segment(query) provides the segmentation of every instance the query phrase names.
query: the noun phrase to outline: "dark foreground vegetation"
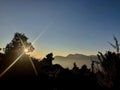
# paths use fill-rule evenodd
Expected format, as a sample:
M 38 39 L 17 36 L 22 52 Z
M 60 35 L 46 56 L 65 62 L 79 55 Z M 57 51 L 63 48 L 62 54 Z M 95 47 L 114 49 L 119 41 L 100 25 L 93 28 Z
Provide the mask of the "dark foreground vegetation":
M 100 52 L 98 52 L 98 60 L 100 61 L 94 60 L 92 60 L 91 64 L 91 68 L 87 68 L 87 66 L 83 65 L 80 69 L 75 62 L 73 65 L 74 65 L 72 69 L 67 68 L 63 68 L 61 65 L 57 64 L 52 64 L 53 59 L 54 61 L 53 54 L 54 53 L 50 53 L 44 58 L 40 61 L 40 60 L 29 56 L 28 54 L 34 50 L 34 48 L 31 43 L 27 42 L 28 38 L 23 34 L 19 33 L 15 33 L 13 40 L 3 49 L 4 53 L 0 52 L 0 87 L 6 89 L 4 88 L 15 89 L 31 89 L 52 90 L 80 90 L 84 89 L 97 90 L 101 89 L 110 90 L 118 90 L 120 87 L 120 57 L 118 41 L 117 41 L 116 37 L 114 37 L 115 43 L 115 45 L 114 45 L 110 43 L 116 50 L 116 52 L 108 51 L 104 54 Z M 27 49 L 27 52 L 23 50 Z

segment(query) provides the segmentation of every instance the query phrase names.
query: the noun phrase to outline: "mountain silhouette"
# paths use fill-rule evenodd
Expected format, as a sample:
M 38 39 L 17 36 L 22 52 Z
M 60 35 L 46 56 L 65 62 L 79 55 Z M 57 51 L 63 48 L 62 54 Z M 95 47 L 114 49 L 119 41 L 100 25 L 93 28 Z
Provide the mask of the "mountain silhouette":
M 95 60 L 97 61 L 98 59 L 96 55 L 91 55 L 87 56 L 89 55 L 77 54 L 70 54 L 66 56 L 55 56 L 54 59 L 53 63 L 55 64 L 59 63 L 61 65 L 65 68 L 69 68 L 72 69 L 74 61 L 75 62 L 76 62 L 78 66 L 79 67 L 80 67 L 84 64 L 85 64 L 90 68 L 92 61 L 92 60 L 96 61 Z
M 65 57 L 63 56 L 56 56 L 54 57 L 56 61 L 57 60 L 98 60 L 96 55 L 91 55 L 87 56 L 89 55 L 79 54 L 70 54 Z

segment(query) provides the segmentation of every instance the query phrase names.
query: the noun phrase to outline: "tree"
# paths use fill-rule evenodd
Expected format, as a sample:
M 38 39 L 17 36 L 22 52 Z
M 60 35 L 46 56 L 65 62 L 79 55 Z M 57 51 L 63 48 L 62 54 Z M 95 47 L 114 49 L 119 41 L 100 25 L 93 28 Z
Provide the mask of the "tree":
M 24 34 L 16 32 L 14 35 L 14 37 L 10 43 L 6 45 L 5 51 L 4 49 L 5 54 L 12 53 L 20 54 L 24 52 L 25 48 L 26 50 L 27 48 L 28 52 L 32 52 L 34 49 L 34 48 L 31 43 L 27 41 L 28 39 Z
M 96 55 L 98 56 L 98 60 L 100 61 L 102 71 L 100 75 L 99 73 L 99 78 L 98 79 L 100 80 L 98 80 L 102 86 L 111 87 L 112 87 L 116 80 L 118 82 L 120 79 L 119 80 L 120 73 L 119 69 L 120 71 L 120 54 L 118 53 L 113 52 L 109 51 L 104 54 L 101 53 L 102 52 L 97 52 L 100 54 Z
M 0 75 L 2 75 L 1 78 L 5 73 L 8 78 L 14 77 L 18 78 L 22 76 L 22 77 L 26 77 L 33 76 L 35 75 L 33 65 L 29 55 L 26 55 L 26 52 L 23 50 L 27 49 L 27 52 L 31 52 L 35 49 L 34 48 L 30 42 L 28 42 L 28 39 L 24 34 L 20 33 L 16 32 L 18 33 L 15 33 L 13 38 L 9 44 L 7 44 L 4 50 L 5 54 L 0 64 L 1 64 L 0 68 L 0 72 L 4 73 Z
M 120 48 L 119 47 L 120 45 L 116 37 L 114 36 L 113 36 L 115 43 L 115 45 L 109 42 L 108 42 L 115 50 L 116 48 L 116 52 L 119 53 Z
M 43 58 L 42 62 L 44 67 L 45 66 L 48 65 L 46 66 L 51 66 L 52 64 L 53 59 L 54 61 L 53 54 L 54 53 L 51 53 L 47 54 L 45 58 Z

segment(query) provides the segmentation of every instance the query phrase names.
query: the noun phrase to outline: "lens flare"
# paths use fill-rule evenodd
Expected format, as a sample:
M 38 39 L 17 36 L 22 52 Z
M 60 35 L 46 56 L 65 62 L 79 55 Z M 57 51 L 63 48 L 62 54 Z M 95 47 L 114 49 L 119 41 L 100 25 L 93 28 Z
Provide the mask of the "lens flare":
M 24 50 L 25 53 L 28 53 L 28 49 L 26 47 Z
M 18 36 L 24 48 L 24 52 L 19 56 L 17 57 L 19 58 L 15 59 L 15 61 L 11 64 L 0 74 L 0 78 L 14 65 L 27 51 L 28 53 L 28 49 L 26 49 L 24 44 L 21 38 Z M 33 45 L 43 34 L 47 31 L 49 26 L 51 25 L 49 23 L 49 25 L 45 27 L 42 31 L 34 40 L 31 45 Z M 30 58 L 29 59 L 30 61 L 34 70 L 35 74 L 38 75 L 38 73 L 34 65 L 34 64 Z M 30 45 L 29 48 L 31 47 Z
M 36 75 L 37 77 L 38 75 L 38 73 L 34 64 L 31 58 L 29 56 L 29 59 L 33 68 Z
M 23 52 L 13 63 L 9 66 L 0 74 L 0 78 L 13 66 L 24 54 Z

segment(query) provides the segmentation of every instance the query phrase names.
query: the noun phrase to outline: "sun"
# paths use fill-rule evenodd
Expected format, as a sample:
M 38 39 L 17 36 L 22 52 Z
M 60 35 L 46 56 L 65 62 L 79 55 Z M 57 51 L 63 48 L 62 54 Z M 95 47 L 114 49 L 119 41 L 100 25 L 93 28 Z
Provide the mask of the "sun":
M 28 53 L 28 49 L 26 47 L 24 50 L 25 53 Z

